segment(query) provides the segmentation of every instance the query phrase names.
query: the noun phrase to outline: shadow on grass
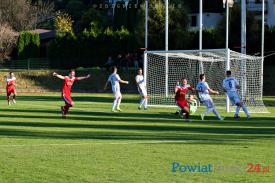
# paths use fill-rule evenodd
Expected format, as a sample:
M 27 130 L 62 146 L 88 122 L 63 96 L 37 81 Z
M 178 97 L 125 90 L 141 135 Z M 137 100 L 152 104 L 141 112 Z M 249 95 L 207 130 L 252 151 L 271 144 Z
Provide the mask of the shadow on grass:
M 121 113 L 101 112 L 97 112 L 89 111 L 89 112 L 73 110 L 69 113 L 68 121 L 73 120 L 88 122 L 106 122 L 110 123 L 125 122 L 129 122 L 133 124 L 148 123 L 152 123 L 174 124 L 181 124 L 185 123 L 182 118 L 171 113 L 159 112 L 161 113 L 148 113 L 144 112 L 138 113 Z M 270 128 L 275 127 L 275 117 L 254 117 L 249 120 L 248 121 L 245 117 L 235 121 L 233 117 L 228 117 L 223 121 L 219 121 L 215 116 L 206 117 L 207 120 L 201 121 L 199 116 L 191 116 L 192 121 L 194 121 L 190 124 L 199 126 L 203 125 L 216 126 L 233 126 L 256 127 L 265 127 Z M 40 109 L 36 110 L 26 109 L 1 109 L 2 112 L 11 112 L 21 113 L 25 115 L 15 114 L 0 114 L 0 117 L 11 118 L 9 119 L 18 118 L 41 119 L 56 119 L 56 121 L 61 120 L 59 110 L 46 110 Z M 45 115 L 47 114 L 54 114 L 52 115 Z M 33 115 L 27 115 L 31 113 Z
M 0 129 L 0 136 L 21 137 L 33 138 L 60 139 L 95 139 L 118 140 L 183 140 L 204 141 L 208 143 L 211 141 L 215 142 L 230 141 L 238 141 L 252 139 L 275 139 L 275 128 L 261 127 L 254 128 L 242 127 L 199 127 L 184 123 L 184 124 L 176 126 L 172 126 L 168 124 L 158 126 L 153 124 L 147 125 L 135 123 L 133 124 L 86 124 L 67 123 L 27 122 L 21 122 L 14 121 L 10 122 L 1 122 L 0 126 L 5 126 L 5 129 Z M 44 130 L 51 127 L 54 131 L 32 131 L 36 129 L 40 130 Z M 56 128 L 63 128 L 62 131 L 55 132 Z M 24 129 L 24 127 L 32 127 L 31 130 Z M 11 129 L 6 129 L 7 125 L 13 128 Z M 15 126 L 21 129 L 14 129 Z M 74 129 L 74 131 L 70 131 L 70 129 Z M 81 131 L 81 129 L 85 129 L 85 131 Z
M 108 97 L 90 96 L 74 96 L 72 93 L 72 99 L 76 102 L 93 102 L 106 103 L 110 103 L 110 105 L 113 101 L 113 98 L 109 96 Z M 29 96 L 17 96 L 17 100 L 20 101 L 33 101 L 31 102 L 38 101 L 45 101 L 49 102 L 56 101 L 60 101 L 62 100 L 61 96 L 61 92 L 59 97 L 59 95 L 51 96 L 41 96 L 37 95 Z M 138 104 L 139 100 L 137 95 L 137 98 L 123 98 L 122 101 L 124 103 L 133 103 Z
M 104 131 L 98 132 L 100 131 L 92 132 L 80 132 L 82 131 L 74 132 L 42 132 L 23 130 L 5 129 L 0 130 L 0 136 L 17 137 L 21 137 L 39 139 L 64 139 L 69 140 L 67 139 L 76 140 L 145 140 L 143 141 L 149 140 L 170 141 L 168 140 L 175 141 L 184 141 L 194 143 L 220 144 L 226 143 L 237 144 L 241 142 L 247 143 L 254 139 L 274 139 L 274 136 L 266 135 L 255 135 L 251 134 L 247 135 L 238 135 L 234 134 L 228 135 L 220 134 L 222 135 L 204 134 L 183 134 L 179 133 L 165 134 L 156 134 L 152 133 L 148 134 L 137 133 L 123 132 L 108 132 Z

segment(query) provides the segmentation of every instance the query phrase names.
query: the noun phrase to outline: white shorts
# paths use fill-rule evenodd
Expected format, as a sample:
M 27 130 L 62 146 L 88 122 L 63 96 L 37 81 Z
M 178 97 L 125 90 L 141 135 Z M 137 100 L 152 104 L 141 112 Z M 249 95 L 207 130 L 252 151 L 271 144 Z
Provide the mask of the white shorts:
M 147 96 L 147 92 L 145 88 L 141 88 L 143 89 L 138 89 L 139 93 L 142 97 Z
M 210 99 L 202 101 L 204 105 L 208 108 L 214 108 L 214 103 L 212 99 Z
M 115 98 L 117 99 L 121 97 L 122 95 L 120 91 L 120 89 L 114 89 L 113 92 Z
M 236 105 L 236 104 L 241 102 L 241 100 L 238 94 L 236 93 L 238 92 L 228 92 L 227 94 L 232 104 L 232 105 Z

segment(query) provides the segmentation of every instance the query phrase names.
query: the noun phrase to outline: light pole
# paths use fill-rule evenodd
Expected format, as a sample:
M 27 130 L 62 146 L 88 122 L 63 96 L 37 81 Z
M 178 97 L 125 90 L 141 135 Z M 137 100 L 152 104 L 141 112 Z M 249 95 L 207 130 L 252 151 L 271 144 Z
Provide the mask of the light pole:
M 233 7 L 234 3 L 234 1 L 232 0 L 223 0 L 223 3 L 226 8 L 226 48 L 227 52 L 226 57 L 227 55 L 226 64 L 226 70 L 230 70 L 230 58 L 229 41 L 229 7 Z M 226 104 L 226 111 L 229 112 L 230 112 L 230 101 L 228 96 L 227 95 Z
M 148 47 L 148 0 L 146 0 L 145 3 L 145 49 L 149 48 Z

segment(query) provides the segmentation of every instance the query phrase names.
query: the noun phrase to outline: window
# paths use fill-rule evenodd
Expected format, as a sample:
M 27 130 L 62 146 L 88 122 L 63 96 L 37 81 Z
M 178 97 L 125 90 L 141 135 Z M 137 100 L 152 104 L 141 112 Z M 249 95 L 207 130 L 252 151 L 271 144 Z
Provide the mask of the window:
M 191 27 L 196 27 L 197 25 L 197 16 L 196 15 L 192 15 L 191 18 Z

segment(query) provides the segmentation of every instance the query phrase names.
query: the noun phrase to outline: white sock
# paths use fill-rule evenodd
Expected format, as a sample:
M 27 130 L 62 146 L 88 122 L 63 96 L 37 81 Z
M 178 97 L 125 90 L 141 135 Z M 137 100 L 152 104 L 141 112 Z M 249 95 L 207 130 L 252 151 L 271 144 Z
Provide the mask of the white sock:
M 147 103 L 148 99 L 146 98 L 144 102 L 144 107 L 147 108 L 148 102 Z
M 240 107 L 238 105 L 236 108 L 235 116 L 239 114 L 240 110 Z
M 243 110 L 247 116 L 251 116 L 250 115 L 247 109 L 245 104 L 243 104 L 242 107 Z
M 117 100 L 117 109 L 120 109 L 120 105 L 122 97 L 120 96 Z
M 117 99 L 115 98 L 113 102 L 112 110 L 115 110 L 115 108 L 117 104 Z
M 215 109 L 213 108 L 207 108 L 205 112 L 202 114 L 206 115 L 210 113 Z
M 145 101 L 144 97 L 143 99 L 142 97 L 140 101 L 140 106 L 139 107 L 141 108 Z
M 221 119 L 221 117 L 215 108 L 214 107 L 213 112 L 218 118 L 219 119 Z

